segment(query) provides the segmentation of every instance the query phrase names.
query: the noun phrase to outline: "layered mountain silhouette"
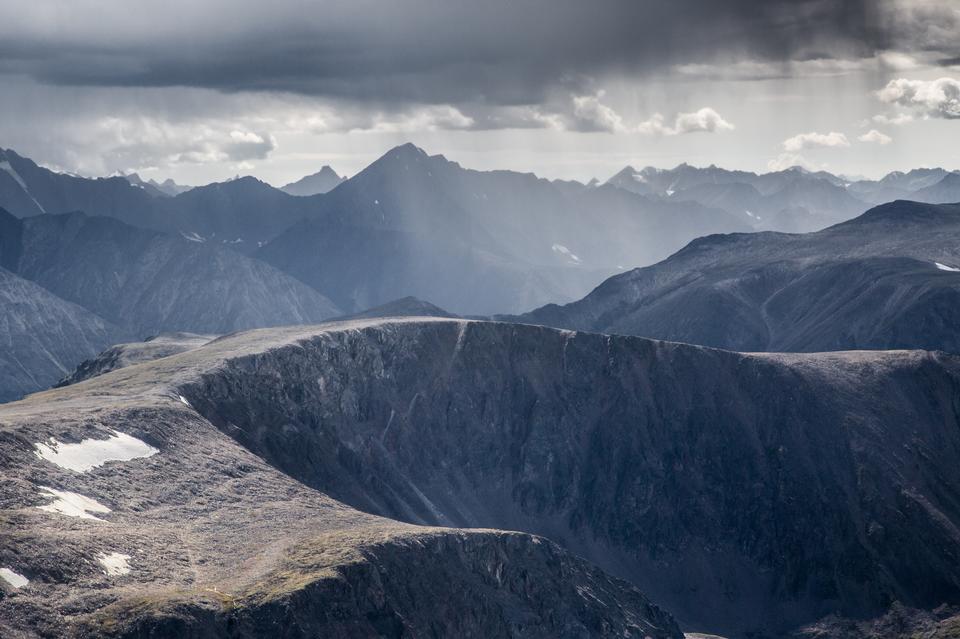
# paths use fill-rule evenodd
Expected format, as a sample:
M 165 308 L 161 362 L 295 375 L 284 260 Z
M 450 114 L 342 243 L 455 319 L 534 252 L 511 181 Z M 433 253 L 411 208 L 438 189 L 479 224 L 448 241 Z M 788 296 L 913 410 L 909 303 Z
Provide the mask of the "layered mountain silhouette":
M 826 172 L 810 172 L 798 167 L 765 174 L 728 170 L 713 166 L 702 168 L 682 164 L 673 169 L 666 170 L 649 167 L 639 170 L 627 167 L 606 182 L 632 192 L 674 200 L 699 202 L 705 205 L 718 207 L 743 217 L 744 221 L 755 229 L 800 232 L 816 230 L 858 215 L 868 208 L 866 202 L 848 191 L 844 180 Z
M 115 217 L 132 225 L 176 234 L 196 242 L 220 245 L 267 261 L 313 287 L 349 313 L 407 296 L 425 298 L 462 315 L 517 312 L 549 302 L 567 302 L 581 297 L 606 276 L 663 259 L 695 237 L 713 233 L 765 229 L 796 232 L 818 229 L 863 213 L 869 201 L 883 193 L 919 192 L 926 201 L 948 201 L 953 197 L 956 175 L 936 168 L 890 175 L 877 182 L 851 182 L 825 172 L 812 173 L 799 168 L 765 174 L 681 165 L 672 170 L 626 168 L 605 185 L 552 181 L 509 171 L 476 172 L 407 144 L 393 149 L 351 179 L 343 181 L 329 167 L 284 188 L 294 196 L 251 177 L 202 186 L 171 196 L 157 185 L 129 178 L 86 179 L 55 173 L 6 150 L 0 172 L 0 203 L 20 217 L 80 210 L 92 215 Z
M 914 348 L 960 351 L 960 205 L 936 205 L 899 201 L 877 207 L 857 218 L 816 233 L 801 235 L 774 233 L 736 234 L 700 238 L 663 262 L 610 278 L 580 301 L 563 306 L 549 305 L 520 317 L 522 321 L 600 332 L 639 335 L 747 351 L 805 351 Z
M 253 327 L 317 322 L 343 313 L 332 302 L 311 288 L 268 265 L 225 248 L 127 225 L 115 219 L 75 213 L 56 215 L 48 214 L 18 219 L 0 209 L 0 266 L 10 272 L 7 283 L 21 296 L 36 292 L 36 304 L 52 307 L 49 314 L 38 310 L 32 323 L 33 337 L 46 345 L 32 350 L 37 354 L 50 353 L 51 366 L 43 357 L 26 358 L 11 351 L 1 352 L 0 357 L 17 375 L 20 381 L 3 384 L 6 398 L 46 387 L 70 372 L 76 365 L 113 343 L 173 331 L 220 334 Z M 31 326 L 20 301 L 0 308 L 7 329 L 1 338 L 14 343 Z M 63 328 L 55 318 L 68 315 L 75 304 L 86 311 L 72 314 L 76 327 Z
M 575 183 L 550 182 L 532 175 L 503 171 L 484 172 L 467 170 L 441 156 L 432 156 L 409 144 L 394 149 L 325 196 L 316 196 L 314 212 L 262 248 L 255 255 L 309 284 L 346 309 L 359 310 L 405 296 L 420 297 L 458 314 L 486 314 L 498 309 L 521 308 L 535 300 L 575 298 L 603 276 L 662 256 L 704 230 L 743 230 L 748 227 L 726 212 L 688 203 L 676 204 L 647 199 L 612 187 L 595 188 Z

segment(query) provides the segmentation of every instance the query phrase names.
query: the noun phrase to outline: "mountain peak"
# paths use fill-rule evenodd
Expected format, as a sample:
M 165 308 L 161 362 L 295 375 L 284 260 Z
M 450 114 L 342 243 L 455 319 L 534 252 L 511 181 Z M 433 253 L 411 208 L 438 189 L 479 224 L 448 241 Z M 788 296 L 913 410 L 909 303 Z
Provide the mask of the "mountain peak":
M 294 182 L 287 184 L 279 189 L 291 195 L 298 196 L 310 196 L 328 192 L 347 179 L 340 176 L 328 165 L 324 165 L 318 172 L 306 176 Z
M 388 151 L 386 155 L 414 155 L 427 157 L 428 155 L 424 150 L 410 142 L 408 142 L 403 144 L 399 145 Z

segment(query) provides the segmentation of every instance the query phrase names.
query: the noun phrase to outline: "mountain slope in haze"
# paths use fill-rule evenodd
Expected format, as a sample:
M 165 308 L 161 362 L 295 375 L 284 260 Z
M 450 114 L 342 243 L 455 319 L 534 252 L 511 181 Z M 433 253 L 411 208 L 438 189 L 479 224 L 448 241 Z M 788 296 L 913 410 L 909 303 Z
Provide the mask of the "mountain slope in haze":
M 91 179 L 53 172 L 13 152 L 0 149 L 0 205 L 17 217 L 29 217 L 45 213 L 56 214 L 81 211 L 89 215 L 115 218 L 133 226 L 180 235 L 200 242 L 225 245 L 248 254 L 310 212 L 309 204 L 251 177 L 187 189 L 171 182 L 162 184 L 134 183 L 129 176 Z
M 299 196 L 309 196 L 326 193 L 347 179 L 340 176 L 329 166 L 325 165 L 316 173 L 304 177 L 299 180 L 280 187 L 280 190 L 290 195 Z
M 895 171 L 888 174 L 878 181 L 862 180 L 851 183 L 848 187 L 849 191 L 858 197 L 874 204 L 878 204 L 899 199 L 907 199 L 919 201 L 927 201 L 917 195 L 918 192 L 932 186 L 941 181 L 952 173 L 940 168 L 920 168 L 905 172 Z M 950 203 L 950 200 L 939 200 L 932 203 Z
M 188 353 L 135 366 L 47 394 L 9 412 L 22 415 L 41 408 L 46 416 L 28 423 L 38 438 L 57 434 L 56 407 L 77 407 L 85 394 L 141 409 L 136 423 L 161 451 L 149 465 L 189 482 L 198 458 L 205 473 L 215 467 L 202 451 L 232 449 L 232 442 L 204 439 L 180 430 L 180 414 L 241 444 L 258 461 L 227 466 L 242 477 L 261 463 L 352 508 L 415 524 L 519 530 L 544 535 L 636 586 L 678 616 L 686 629 L 737 637 L 778 635 L 832 613 L 870 616 L 885 611 L 895 599 L 923 609 L 959 600 L 960 556 L 952 523 L 960 517 L 960 469 L 955 462 L 960 446 L 960 359 L 943 353 L 887 352 L 746 355 L 687 345 L 488 322 L 430 319 L 359 321 L 256 331 L 226 337 Z M 177 510 L 180 528 L 235 539 L 228 547 L 238 567 L 257 542 L 236 529 L 250 525 L 242 509 L 230 508 L 228 531 L 211 524 L 209 506 L 192 502 Z M 170 551 L 166 541 L 137 560 L 146 583 L 156 580 L 157 558 Z M 126 488 L 110 481 L 110 470 L 88 485 L 123 504 Z M 131 396 L 148 398 L 162 416 L 155 421 Z M 207 481 L 199 497 L 218 505 L 216 482 Z M 222 566 L 223 585 L 237 586 L 235 568 Z M 169 576 L 175 583 L 194 568 L 187 561 Z M 136 512 L 146 527 L 165 515 Z M 131 469 L 131 494 L 142 496 L 139 478 Z M 218 564 L 206 544 L 193 554 Z M 256 521 L 290 520 L 256 511 Z M 231 505 L 245 492 L 238 486 L 229 492 Z M 419 554 L 425 571 L 436 565 Z M 323 511 L 329 526 L 339 514 Z M 296 541 L 299 522 L 286 539 Z
M 182 332 L 161 334 L 142 341 L 114 345 L 90 359 L 84 360 L 72 372 L 57 383 L 55 387 L 67 386 L 122 368 L 143 362 L 151 361 L 197 348 L 206 344 L 215 339 L 216 335 L 200 335 Z
M 919 190 L 913 193 L 912 198 L 922 202 L 937 203 L 960 203 L 960 174 L 956 173 L 949 173 L 943 177 L 943 179 L 925 188 Z
M 798 167 L 764 174 L 724 169 L 714 166 L 704 168 L 694 167 L 684 163 L 672 169 L 645 168 L 639 171 L 629 166 L 610 178 L 607 183 L 640 194 L 679 201 L 698 202 L 706 206 L 719 207 L 734 215 L 745 216 L 750 226 L 759 230 L 772 230 L 792 232 L 812 231 L 849 219 L 863 212 L 868 205 L 846 189 L 846 181 L 826 172 L 810 172 Z
M 76 303 L 129 330 L 129 335 L 148 335 L 176 331 L 220 334 L 252 327 L 316 322 L 340 314 L 336 306 L 317 292 L 268 265 L 223 248 L 126 225 L 114 219 L 74 214 L 33 216 L 19 221 L 22 228 L 16 274 L 36 282 L 63 298 Z
M 10 401 L 32 392 L 48 387 L 71 370 L 76 364 L 100 351 L 122 333 L 108 322 L 81 307 L 61 299 L 39 286 L 0 268 L 0 402 Z
M 960 351 L 960 206 L 899 201 L 871 209 L 859 218 L 815 233 L 803 235 L 768 233 L 706 237 L 696 240 L 665 261 L 608 279 L 580 301 L 563 306 L 549 305 L 517 318 L 521 321 L 575 329 L 653 337 L 747 351 L 812 351 L 858 349 L 918 348 Z
M 483 172 L 464 169 L 455 163 L 407 144 L 396 148 L 326 195 L 305 198 L 317 208 L 305 219 L 263 247 L 256 255 L 318 289 L 347 311 L 356 311 L 406 296 L 428 299 L 457 314 L 485 314 L 555 297 L 571 299 L 589 289 L 600 278 L 637 263 L 658 259 L 709 228 L 715 231 L 745 230 L 748 225 L 725 212 L 690 203 L 666 203 L 640 197 L 612 187 L 597 188 L 549 181 L 527 174 L 504 171 Z
M 146 191 L 133 185 L 124 177 L 116 177 L 91 179 L 55 172 L 42 167 L 10 150 L 0 149 L 0 206 L 17 217 L 26 217 L 49 213 L 59 213 L 81 210 L 98 215 L 105 215 L 143 226 L 157 223 L 154 211 L 155 198 Z
M 413 297 L 406 297 L 350 315 L 333 318 L 337 321 L 353 319 L 364 319 L 398 317 L 427 317 L 456 318 L 457 316 L 426 301 Z
M 153 179 L 144 180 L 136 172 L 122 176 L 133 185 L 144 190 L 148 193 L 157 197 L 173 197 L 189 190 L 194 187 L 181 185 L 169 178 L 162 182 L 158 182 Z

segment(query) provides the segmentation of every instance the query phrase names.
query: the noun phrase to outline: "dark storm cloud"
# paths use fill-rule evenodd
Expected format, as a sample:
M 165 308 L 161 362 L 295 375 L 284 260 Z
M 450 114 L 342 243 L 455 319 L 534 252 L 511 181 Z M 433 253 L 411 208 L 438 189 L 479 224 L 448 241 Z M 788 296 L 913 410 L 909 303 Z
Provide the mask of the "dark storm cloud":
M 894 10 L 895 0 L 645 0 L 488 0 L 481 2 L 434 0 L 323 2 L 158 2 L 151 4 L 77 1 L 30 3 L 0 9 L 0 71 L 25 75 L 49 84 L 109 86 L 193 86 L 229 91 L 270 90 L 388 104 L 403 102 L 506 105 L 536 104 L 555 91 L 577 92 L 589 88 L 587 79 L 608 72 L 643 74 L 671 65 L 740 57 L 772 62 L 831 56 L 861 57 L 889 47 L 917 48 L 925 34 L 922 23 Z M 933 11 L 939 4 L 921 3 Z M 939 19 L 952 19 L 948 10 Z

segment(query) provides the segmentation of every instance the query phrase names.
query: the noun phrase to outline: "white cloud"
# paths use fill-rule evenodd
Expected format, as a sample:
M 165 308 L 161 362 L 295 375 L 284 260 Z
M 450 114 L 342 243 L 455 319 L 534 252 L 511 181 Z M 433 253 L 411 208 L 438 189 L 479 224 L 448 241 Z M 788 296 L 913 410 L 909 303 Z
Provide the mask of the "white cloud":
M 626 132 L 627 128 L 621 116 L 612 108 L 604 104 L 600 100 L 604 95 L 605 91 L 600 91 L 594 95 L 573 96 L 573 114 L 578 130 L 587 131 L 604 131 L 612 133 L 619 133 Z
M 877 124 L 899 126 L 913 121 L 914 119 L 912 115 L 905 113 L 901 113 L 891 116 L 880 114 L 873 116 L 872 121 Z M 869 122 L 864 122 L 865 127 Z
M 605 92 L 601 91 L 593 95 L 573 96 L 573 129 L 581 131 L 603 131 L 613 133 L 635 133 L 647 135 L 655 135 L 672 136 L 698 132 L 716 132 L 734 130 L 734 125 L 727 121 L 715 110 L 707 106 L 693 112 L 683 112 L 676 114 L 672 125 L 668 125 L 663 115 L 656 113 L 648 119 L 632 126 L 626 123 L 625 119 L 612 108 L 600 101 Z
M 960 80 L 945 77 L 934 80 L 910 80 L 903 78 L 892 80 L 876 94 L 883 103 L 893 104 L 912 109 L 926 117 L 952 119 L 960 119 Z
M 825 134 L 813 132 L 796 135 L 782 142 L 784 150 L 791 153 L 795 153 L 807 148 L 816 147 L 850 147 L 850 142 L 844 134 L 837 132 L 832 132 Z
M 712 132 L 733 130 L 735 126 L 725 120 L 713 109 L 708 107 L 704 107 L 695 112 L 689 113 L 679 113 L 676 117 L 673 129 L 672 134 L 681 134 L 697 132 Z
M 634 132 L 647 135 L 654 135 L 673 136 L 699 132 L 705 132 L 710 133 L 734 130 L 735 126 L 724 119 L 720 114 L 710 107 L 705 107 L 693 112 L 676 114 L 672 127 L 667 125 L 663 116 L 659 113 L 655 114 L 649 119 L 640 123 L 632 129 Z
M 860 142 L 875 143 L 881 145 L 886 145 L 892 142 L 892 138 L 889 136 L 875 129 L 872 129 L 857 138 Z

